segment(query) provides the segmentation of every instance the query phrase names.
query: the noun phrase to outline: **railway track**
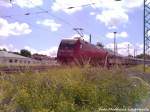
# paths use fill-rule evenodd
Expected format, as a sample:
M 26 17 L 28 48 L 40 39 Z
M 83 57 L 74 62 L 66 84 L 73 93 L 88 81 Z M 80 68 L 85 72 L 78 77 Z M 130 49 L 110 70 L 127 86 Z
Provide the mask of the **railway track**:
M 14 65 L 8 66 L 0 66 L 0 74 L 5 73 L 7 74 L 18 73 L 33 72 L 40 72 L 47 71 L 53 67 L 60 67 L 61 65 L 57 63 L 54 63 L 50 65 L 39 65 L 35 66 L 37 65 L 31 66 L 12 66 Z M 112 66 L 109 68 L 107 69 L 111 69 L 112 68 L 113 70 L 114 66 Z M 130 66 L 123 66 L 126 68 L 132 67 Z M 118 67 L 120 66 L 115 66 Z
M 49 70 L 50 68 L 58 66 L 59 65 L 49 65 L 47 66 L 8 66 L 0 67 L 0 74 L 5 73 L 7 74 L 18 73 L 33 72 L 40 72 Z

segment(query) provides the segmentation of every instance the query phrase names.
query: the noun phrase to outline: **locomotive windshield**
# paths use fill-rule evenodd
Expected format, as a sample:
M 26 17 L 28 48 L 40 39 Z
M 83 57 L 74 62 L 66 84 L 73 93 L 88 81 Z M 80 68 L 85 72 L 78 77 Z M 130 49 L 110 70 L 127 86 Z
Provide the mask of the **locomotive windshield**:
M 74 49 L 76 41 L 62 41 L 60 45 L 60 49 Z

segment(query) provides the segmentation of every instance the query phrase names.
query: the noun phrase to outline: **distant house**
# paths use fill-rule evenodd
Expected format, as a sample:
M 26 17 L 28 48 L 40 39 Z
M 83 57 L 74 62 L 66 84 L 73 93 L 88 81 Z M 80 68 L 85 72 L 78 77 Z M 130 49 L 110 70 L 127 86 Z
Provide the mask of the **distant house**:
M 40 64 L 40 61 L 34 60 L 36 59 L 29 58 L 22 56 L 12 53 L 5 51 L 0 51 L 0 64 L 3 65 L 27 65 L 36 64 Z
M 53 58 L 49 56 L 41 54 L 34 54 L 30 57 L 33 59 L 38 60 L 43 64 L 48 64 L 49 65 L 57 63 L 56 62 L 55 58 Z

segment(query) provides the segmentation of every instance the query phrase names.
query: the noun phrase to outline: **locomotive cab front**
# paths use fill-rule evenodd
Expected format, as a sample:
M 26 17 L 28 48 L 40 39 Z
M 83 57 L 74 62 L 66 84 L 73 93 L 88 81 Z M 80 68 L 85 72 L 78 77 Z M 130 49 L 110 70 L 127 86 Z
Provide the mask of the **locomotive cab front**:
M 67 64 L 73 62 L 75 54 L 76 54 L 78 45 L 77 43 L 79 42 L 76 40 L 65 39 L 63 40 L 62 40 L 59 46 L 58 53 L 57 54 L 57 58 L 58 62 L 62 63 L 66 63 Z

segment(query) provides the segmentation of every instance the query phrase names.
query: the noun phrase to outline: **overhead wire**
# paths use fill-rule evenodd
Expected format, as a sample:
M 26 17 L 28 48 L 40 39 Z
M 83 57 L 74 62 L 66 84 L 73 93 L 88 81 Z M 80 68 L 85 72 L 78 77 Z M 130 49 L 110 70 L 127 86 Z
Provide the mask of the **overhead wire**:
M 63 22 L 68 25 L 69 25 L 69 28 L 70 26 L 72 31 L 75 27 L 75 26 L 63 19 L 57 16 L 56 16 L 48 11 L 49 14 L 53 17 L 54 17 L 59 20 Z M 90 3 L 92 4 L 87 4 L 80 6 L 77 7 L 83 7 L 88 6 L 93 4 L 95 3 Z M 37 8 L 40 10 L 45 11 L 45 9 L 43 9 L 43 8 L 38 6 Z M 88 34 L 90 34 L 89 31 L 88 31 L 84 29 L 84 31 L 88 32 Z M 35 5 L 31 0 L 30 3 L 33 3 L 31 4 Z M 76 23 L 75 21 L 72 23 Z M 60 3 L 59 5 L 61 6 Z M 77 24 L 75 25 L 78 26 Z M 74 8 L 76 8 L 75 6 Z M 53 1 L 54 1 L 55 0 L 53 0 Z M 67 9 L 67 8 L 66 7 L 66 9 Z M 77 19 L 76 18 L 76 20 L 77 20 Z
M 69 30 L 73 32 L 73 30 L 74 26 L 70 23 L 61 17 L 55 15 L 51 13 L 50 12 L 50 11 L 43 8 L 39 6 L 35 7 L 39 10 L 43 11 L 47 11 L 47 15 L 57 19 L 58 20 L 62 22 L 71 28 L 72 29 L 69 29 Z M 29 2 L 33 5 L 36 5 L 31 1 Z M 64 35 L 64 37 L 65 37 L 65 36 Z M 68 29 L 67 29 L 67 30 L 68 30 Z
M 32 12 L 28 12 L 30 11 L 23 13 L 25 14 L 21 14 L 7 15 L 1 15 L 0 17 L 2 18 L 6 18 L 4 19 L 8 18 L 16 21 L 19 21 L 14 18 L 17 16 L 31 16 L 45 13 L 49 13 L 49 11 L 47 10 L 41 9 L 41 11 Z M 29 25 L 32 26 L 37 29 L 39 28 L 43 30 L 44 32 L 45 30 L 44 28 L 44 31 L 41 27 L 35 26 L 35 25 L 28 22 Z M 62 36 L 62 34 L 59 34 L 60 35 Z M 63 21 L 62 18 L 61 21 Z M 48 31 L 50 31 L 49 29 Z M 58 34 L 58 32 L 56 33 Z M 33 5 L 34 5 L 34 4 L 33 3 Z M 57 17 L 57 19 L 58 19 L 58 18 Z M 60 19 L 59 18 L 59 20 L 60 20 Z M 64 35 L 63 34 L 63 36 L 64 36 Z
M 90 0 L 89 1 L 94 4 L 91 4 L 96 8 L 96 5 L 95 4 L 97 4 L 92 2 L 94 1 Z
M 66 24 L 70 26 L 72 26 L 70 23 L 60 17 L 55 15 L 51 13 L 50 12 L 50 11 L 43 8 L 39 6 L 36 7 L 36 8 L 42 11 L 47 11 L 47 14 L 52 17 L 56 18 L 57 20 L 61 21 Z M 28 1 L 33 5 L 35 5 L 32 1 Z
M 36 12 L 27 12 L 23 14 L 10 15 L 1 15 L 0 17 L 4 18 L 8 18 L 16 16 L 30 16 L 44 13 L 47 13 L 47 11 L 38 11 Z
M 58 3 L 58 4 L 62 9 L 66 9 L 71 10 L 71 7 L 73 8 L 77 8 L 76 7 L 70 6 L 70 7 L 66 7 L 64 8 L 61 3 Z M 75 27 L 75 26 L 79 27 L 78 23 L 79 25 L 78 21 L 74 22 L 76 21 L 71 22 L 75 24 L 73 25 L 71 24 L 72 31 Z M 51 0 L 54 2 L 55 2 L 55 0 Z M 75 19 L 77 20 L 76 17 Z M 81 7 L 81 6 L 80 5 L 80 7 Z
M 39 8 L 37 9 L 41 11 L 31 12 L 26 12 L 23 14 L 10 15 L 6 15 L 2 16 L 4 15 L 0 16 L 0 17 L 5 18 L 11 18 L 11 19 L 15 17 L 16 16 L 29 16 L 41 14 L 45 14 L 44 13 L 49 15 L 50 16 L 55 18 L 60 21 L 61 21 L 67 25 L 72 28 L 71 31 L 74 27 L 74 25 L 73 25 L 67 21 L 62 18 L 51 13 L 50 12 L 50 11 L 38 6 L 35 8 Z M 29 2 L 34 5 L 36 5 L 31 1 Z M 87 5 L 83 5 L 83 6 L 87 6 L 91 4 L 86 4 Z M 89 33 L 90 35 L 89 31 L 83 30 Z M 90 3 L 92 4 L 94 3 Z M 80 7 L 82 7 L 81 5 Z M 74 21 L 73 23 L 75 23 Z M 33 24 L 32 25 L 33 27 Z
M 0 17 L 5 18 L 10 18 L 16 16 L 30 16 L 39 14 L 43 14 L 44 13 L 49 15 L 50 16 L 55 18 L 60 21 L 64 23 L 70 27 L 71 27 L 71 31 L 75 26 L 70 23 L 62 18 L 51 13 L 50 12 L 50 11 L 38 6 L 35 8 L 37 8 L 41 11 L 33 12 L 27 12 L 23 14 L 9 15 L 2 16 L 4 15 L 0 16 Z M 35 5 L 32 1 L 28 1 L 33 5 Z M 90 5 L 88 4 L 84 6 Z M 73 23 L 75 23 L 74 21 Z M 81 7 L 81 6 L 80 5 L 80 7 Z M 77 24 L 77 26 L 78 26 L 78 25 Z
M 55 15 L 51 13 L 50 12 L 50 11 L 45 9 L 38 6 L 35 8 L 37 8 L 41 11 L 34 12 L 30 13 L 32 12 L 27 12 L 23 14 L 9 15 L 4 15 L 6 16 L 1 15 L 0 17 L 5 18 L 9 18 L 13 16 L 26 16 L 39 14 L 43 14 L 43 13 L 47 14 L 52 17 L 53 17 L 62 22 L 69 26 L 71 26 L 72 29 L 72 24 L 71 24 L 62 18 Z M 32 1 L 28 1 L 32 4 L 35 5 Z
M 36 29 L 40 30 L 44 30 L 42 31 L 49 32 L 51 31 L 46 28 L 47 31 L 45 31 L 45 30 L 45 29 L 42 28 L 37 25 L 35 25 L 31 23 L 27 22 L 27 24 L 28 24 Z M 19 21 L 21 20 L 17 20 L 15 17 L 11 16 L 6 16 L 6 18 L 17 21 Z M 57 35 L 61 36 L 65 36 L 61 34 L 57 32 Z
M 75 6 L 71 6 L 65 9 L 71 9 L 79 7 L 84 7 L 93 5 L 96 4 L 92 2 L 84 5 L 77 6 L 73 7 Z M 83 28 L 83 26 L 80 26 L 84 29 L 84 33 L 89 34 L 90 36 L 91 32 L 87 29 Z M 74 18 L 77 20 L 77 24 L 81 24 L 81 23 L 78 18 Z M 89 24 L 84 24 L 87 26 Z M 61 4 L 58 5 L 61 6 Z M 73 23 L 75 23 L 74 21 Z M 53 1 L 54 1 L 55 0 L 53 0 Z M 85 21 L 84 20 L 84 22 L 85 22 Z M 89 36 L 89 38 L 90 38 L 90 37 Z
M 94 7 L 95 8 L 99 10 L 100 12 L 99 7 L 98 9 L 95 2 L 94 4 L 92 4 Z M 93 1 L 91 0 L 88 1 L 91 3 L 93 3 Z

